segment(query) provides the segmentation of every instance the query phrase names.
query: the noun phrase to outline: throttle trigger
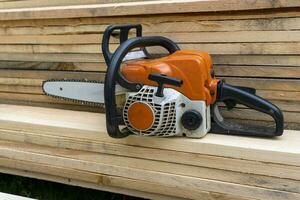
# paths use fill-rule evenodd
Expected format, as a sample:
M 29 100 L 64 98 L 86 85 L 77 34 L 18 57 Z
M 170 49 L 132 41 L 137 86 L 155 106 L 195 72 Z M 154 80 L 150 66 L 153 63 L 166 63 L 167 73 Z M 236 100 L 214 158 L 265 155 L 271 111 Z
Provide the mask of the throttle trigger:
M 236 106 L 237 102 L 235 100 L 227 99 L 229 100 L 225 100 L 223 101 L 227 109 L 227 110 L 231 110 Z

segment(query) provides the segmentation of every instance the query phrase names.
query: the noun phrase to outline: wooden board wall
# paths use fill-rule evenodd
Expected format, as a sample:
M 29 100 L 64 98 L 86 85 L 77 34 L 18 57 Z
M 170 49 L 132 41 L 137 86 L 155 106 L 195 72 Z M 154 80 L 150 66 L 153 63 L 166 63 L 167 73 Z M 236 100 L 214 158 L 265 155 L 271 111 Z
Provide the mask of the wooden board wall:
M 84 5 L 104 3 L 111 3 L 128 2 L 132 2 L 137 0 L 51 0 L 53 1 L 45 0 L 1 0 L 0 3 L 0 9 L 7 9 L 26 8 L 35 8 L 53 6 L 63 6 L 76 5 L 80 5 L 84 4 Z M 143 0 L 146 1 L 150 1 L 148 0 Z
M 233 0 L 226 0 L 225 3 L 204 1 L 165 1 L 129 2 L 129 0 L 112 0 L 104 4 L 98 4 L 105 1 L 79 1 L 74 0 L 54 1 L 44 1 L 24 0 L 22 1 L 0 1 L 0 69 L 0 103 L 7 103 L 33 105 L 69 109 L 95 111 L 101 111 L 101 109 L 58 100 L 44 95 L 41 89 L 42 80 L 62 78 L 76 79 L 103 80 L 105 66 L 100 46 L 103 31 L 109 24 L 122 23 L 142 23 L 144 30 L 144 35 L 159 35 L 168 37 L 178 43 L 181 48 L 207 51 L 213 56 L 216 75 L 226 79 L 228 83 L 238 85 L 255 87 L 258 94 L 277 104 L 284 112 L 287 128 L 300 129 L 300 14 L 298 1 L 267 1 L 244 2 Z M 240 107 L 231 114 L 225 113 L 229 117 L 241 120 L 250 120 L 268 122 L 269 118 L 258 115 L 250 110 Z M 136 8 L 143 8 L 146 15 L 141 14 L 141 10 Z M 148 15 L 151 10 L 156 15 Z M 85 6 L 77 6 L 85 2 Z M 46 7 L 57 5 L 62 7 Z M 29 8 L 34 6 L 42 8 Z M 97 5 L 87 5 L 97 3 Z

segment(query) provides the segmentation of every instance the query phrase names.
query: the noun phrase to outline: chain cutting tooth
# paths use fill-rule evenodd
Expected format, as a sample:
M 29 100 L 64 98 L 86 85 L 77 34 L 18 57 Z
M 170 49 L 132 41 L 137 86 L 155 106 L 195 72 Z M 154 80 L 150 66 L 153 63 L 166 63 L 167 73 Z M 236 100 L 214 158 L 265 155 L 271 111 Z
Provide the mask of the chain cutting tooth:
M 69 98 L 53 95 L 52 95 L 48 93 L 44 90 L 44 87 L 42 87 L 43 92 L 48 96 L 52 97 L 53 98 L 65 101 L 70 101 L 78 104 L 90 106 L 103 108 L 104 110 L 105 106 L 106 105 L 99 103 L 98 103 L 87 101 L 83 101 Z M 58 79 L 60 80 L 52 79 L 44 81 L 43 80 L 43 85 L 47 82 L 79 82 L 94 83 L 98 83 L 102 84 L 103 82 L 104 81 L 91 80 L 85 79 L 81 80 L 71 79 L 67 79 L 63 78 L 65 79 Z

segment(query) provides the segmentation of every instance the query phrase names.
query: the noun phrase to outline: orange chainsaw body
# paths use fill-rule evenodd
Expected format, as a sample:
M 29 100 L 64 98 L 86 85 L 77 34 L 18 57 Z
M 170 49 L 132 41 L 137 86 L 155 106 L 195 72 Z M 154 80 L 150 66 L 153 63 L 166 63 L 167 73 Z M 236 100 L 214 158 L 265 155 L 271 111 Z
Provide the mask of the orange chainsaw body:
M 283 135 L 284 121 L 282 112 L 277 106 L 257 95 L 254 88 L 230 85 L 221 80 L 215 79 L 212 73 L 212 60 L 208 53 L 194 50 L 180 50 L 179 46 L 170 39 L 160 36 L 142 36 L 142 26 L 138 24 L 118 24 L 109 26 L 104 32 L 102 43 L 102 51 L 108 68 L 105 76 L 104 93 L 107 132 L 111 137 L 122 138 L 132 134 L 147 136 L 167 137 L 172 136 L 202 137 L 210 131 L 216 133 L 237 135 L 270 137 Z M 217 102 L 224 103 L 228 110 L 232 110 L 238 104 L 268 115 L 274 119 L 275 127 L 238 123 L 229 119 L 224 118 Z M 162 47 L 168 51 L 169 55 L 153 60 L 146 48 L 155 46 Z M 127 89 L 124 105 L 118 108 L 116 102 L 116 84 Z M 109 52 L 110 39 L 114 32 L 118 31 L 120 44 L 114 53 Z M 136 37 L 128 37 L 131 29 L 135 29 Z M 126 62 L 122 66 L 122 62 L 131 59 L 136 59 Z M 120 131 L 124 124 L 125 128 Z
M 157 86 L 157 83 L 148 79 L 149 74 L 161 74 L 176 78 L 183 81 L 182 87 L 178 87 L 170 85 L 165 85 L 165 87 L 173 88 L 187 97 L 191 100 L 198 100 L 205 101 L 208 106 L 214 103 L 216 99 L 217 84 L 219 80 L 215 79 L 211 76 L 212 60 L 209 54 L 205 52 L 196 51 L 188 50 L 181 50 L 172 54 L 158 59 L 137 61 L 129 62 L 124 66 L 122 68 L 121 72 L 124 77 L 129 81 L 142 83 L 142 84 L 152 86 Z

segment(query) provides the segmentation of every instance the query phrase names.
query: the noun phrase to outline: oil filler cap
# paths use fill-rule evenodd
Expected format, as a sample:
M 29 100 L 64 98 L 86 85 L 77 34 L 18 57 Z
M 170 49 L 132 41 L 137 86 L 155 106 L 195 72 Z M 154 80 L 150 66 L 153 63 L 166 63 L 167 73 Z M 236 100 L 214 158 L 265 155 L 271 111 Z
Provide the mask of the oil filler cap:
M 201 115 L 198 111 L 194 110 L 188 110 L 183 114 L 181 118 L 181 122 L 184 128 L 188 130 L 194 130 L 198 129 L 201 125 L 203 120 Z

